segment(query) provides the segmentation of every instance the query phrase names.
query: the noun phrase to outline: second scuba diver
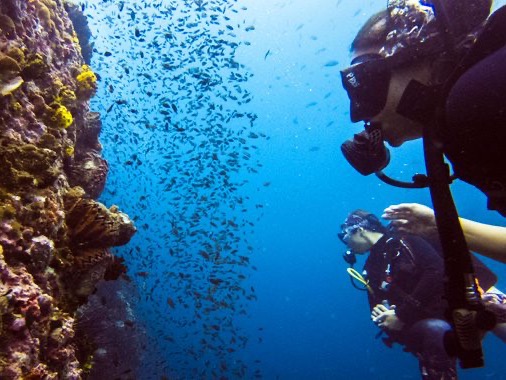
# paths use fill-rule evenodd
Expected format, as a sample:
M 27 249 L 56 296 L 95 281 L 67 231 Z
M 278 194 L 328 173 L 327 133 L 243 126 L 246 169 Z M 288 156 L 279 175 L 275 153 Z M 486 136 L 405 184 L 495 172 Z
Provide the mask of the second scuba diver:
M 457 378 L 455 358 L 447 353 L 443 344 L 445 334 L 451 331 L 451 326 L 445 319 L 444 314 L 446 307 L 443 297 L 444 292 L 443 285 L 444 266 L 442 257 L 422 238 L 412 235 L 402 236 L 394 232 L 388 231 L 374 215 L 362 210 L 356 210 L 348 215 L 338 236 L 350 249 L 352 254 L 364 254 L 369 252 L 364 268 L 364 281 L 367 285 L 372 320 L 388 335 L 387 343 L 398 342 L 418 358 L 421 376 L 425 380 L 448 380 Z

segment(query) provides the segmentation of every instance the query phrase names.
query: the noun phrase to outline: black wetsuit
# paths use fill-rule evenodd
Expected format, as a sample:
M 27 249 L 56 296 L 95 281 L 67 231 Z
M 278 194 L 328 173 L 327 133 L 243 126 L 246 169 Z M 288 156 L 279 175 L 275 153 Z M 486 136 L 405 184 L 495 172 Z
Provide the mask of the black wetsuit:
M 452 85 L 448 93 L 444 107 L 444 118 L 440 132 L 444 145 L 445 154 L 451 162 L 455 173 L 459 178 L 477 187 L 488 196 L 489 208 L 498 210 L 502 215 L 506 216 L 506 75 L 505 64 L 506 60 L 506 7 L 502 7 L 493 14 L 479 37 L 477 42 L 463 61 L 463 67 L 466 68 Z
M 443 299 L 444 291 L 444 266 L 442 257 L 428 242 L 421 238 L 413 235 L 399 235 L 395 233 L 387 233 L 373 246 L 364 267 L 372 291 L 369 295 L 369 301 L 371 309 L 378 304 L 386 302 L 390 305 L 395 305 L 396 314 L 405 325 L 402 330 L 389 332 L 389 340 L 403 344 L 406 350 L 412 353 L 418 358 L 423 379 L 456 379 L 456 360 L 446 353 L 443 343 L 445 333 L 451 329 L 450 325 L 444 318 L 446 304 Z
M 375 293 L 369 295 L 370 309 L 386 300 L 391 305 L 396 305 L 396 314 L 402 321 L 408 325 L 425 318 L 444 318 L 446 304 L 443 300 L 444 290 L 444 264 L 441 255 L 426 241 L 418 236 L 410 235 L 401 236 L 395 233 L 387 233 L 373 246 L 364 267 L 370 285 Z

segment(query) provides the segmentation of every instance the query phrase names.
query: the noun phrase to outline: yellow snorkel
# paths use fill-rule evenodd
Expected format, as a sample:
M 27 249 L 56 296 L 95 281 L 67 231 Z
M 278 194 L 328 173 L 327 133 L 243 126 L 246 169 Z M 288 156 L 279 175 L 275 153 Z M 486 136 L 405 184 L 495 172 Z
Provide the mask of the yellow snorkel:
M 364 278 L 358 271 L 351 267 L 349 268 L 347 268 L 347 273 L 354 279 L 358 281 L 364 285 L 366 290 L 371 294 L 373 294 L 373 291 L 370 285 L 369 286 L 369 281 Z

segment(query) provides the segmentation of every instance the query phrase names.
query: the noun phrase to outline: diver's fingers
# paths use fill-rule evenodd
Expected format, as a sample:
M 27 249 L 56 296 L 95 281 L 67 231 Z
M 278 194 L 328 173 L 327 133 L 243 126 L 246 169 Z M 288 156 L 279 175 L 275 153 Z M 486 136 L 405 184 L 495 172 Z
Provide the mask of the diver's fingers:
M 414 216 L 413 215 L 412 213 L 402 212 L 390 212 L 386 211 L 380 216 L 384 219 L 390 220 L 401 219 L 410 219 Z
M 412 212 L 413 208 L 414 208 L 419 204 L 415 203 L 400 203 L 400 204 L 388 206 L 387 209 L 389 208 L 393 209 L 397 211 Z
M 402 204 L 392 205 L 391 205 L 386 208 L 385 207 L 385 211 L 392 212 L 411 212 L 412 209 L 414 205 L 413 203 L 400 203 Z
M 412 223 L 406 220 L 393 220 L 390 225 L 398 231 L 408 232 L 411 229 Z
M 383 305 L 381 304 L 377 304 L 372 310 L 372 315 L 375 316 L 379 315 L 389 310 Z
M 372 321 L 375 323 L 381 323 L 385 321 L 389 315 L 392 315 L 391 311 L 390 313 L 382 313 L 374 317 L 371 317 Z
M 408 217 L 412 215 L 413 215 L 413 211 L 416 207 L 416 203 L 403 203 L 396 205 L 392 205 L 388 207 L 384 210 L 384 214 L 393 216 L 394 217 Z
M 380 313 L 386 311 L 387 309 L 384 305 L 380 304 L 379 304 L 375 306 L 372 311 L 375 312 Z
M 411 217 L 413 213 L 409 212 L 402 212 L 392 211 L 387 209 L 383 211 L 382 218 L 390 220 L 395 219 L 406 219 Z
M 394 219 L 396 220 L 392 220 L 391 224 L 394 226 L 398 227 L 402 226 L 407 225 L 411 222 L 410 221 L 405 219 Z
M 377 310 L 373 309 L 371 313 L 371 317 L 373 320 L 383 314 Z

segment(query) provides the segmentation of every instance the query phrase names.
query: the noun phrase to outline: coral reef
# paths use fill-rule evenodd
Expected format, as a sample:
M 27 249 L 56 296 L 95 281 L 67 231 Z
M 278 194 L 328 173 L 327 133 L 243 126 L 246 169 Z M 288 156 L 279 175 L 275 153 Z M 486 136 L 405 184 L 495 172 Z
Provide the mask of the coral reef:
M 83 188 L 90 197 L 97 198 L 101 194 L 104 188 L 109 168 L 106 160 L 101 157 L 97 152 L 89 151 L 83 155 L 75 158 L 74 163 L 71 165 L 69 173 L 69 181 L 72 186 L 79 186 Z
M 108 248 L 127 243 L 136 231 L 129 218 L 115 206 L 108 208 L 95 200 L 103 190 L 108 172 L 107 162 L 101 157 L 101 147 L 98 137 L 101 127 L 99 114 L 90 112 L 88 100 L 96 91 L 97 77 L 83 59 L 75 29 L 61 0 L 1 0 L 0 5 L 0 292 L 0 379 L 82 379 L 84 370 L 89 371 L 89 362 L 78 353 L 83 351 L 76 336 L 76 315 L 79 305 L 85 303 L 101 279 L 116 279 L 125 269 Z
M 114 206 L 108 209 L 100 203 L 90 199 L 83 198 L 79 198 L 72 203 L 67 212 L 67 225 L 69 229 L 69 235 L 73 244 L 79 247 L 92 248 L 103 248 L 113 246 L 123 245 L 127 243 L 135 232 L 135 228 L 127 215 L 121 212 Z

